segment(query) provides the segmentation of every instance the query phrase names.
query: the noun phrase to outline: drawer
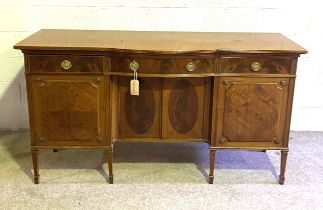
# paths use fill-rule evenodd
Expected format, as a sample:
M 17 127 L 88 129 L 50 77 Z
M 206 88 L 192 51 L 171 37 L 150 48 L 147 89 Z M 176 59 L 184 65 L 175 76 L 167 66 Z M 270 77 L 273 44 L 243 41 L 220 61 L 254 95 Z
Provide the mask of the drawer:
M 103 72 L 104 66 L 104 56 L 98 56 L 76 55 L 28 55 L 29 67 L 29 71 L 32 72 L 76 72 L 92 73 L 99 72 Z
M 185 74 L 208 73 L 213 73 L 213 58 L 187 57 L 148 57 L 150 56 L 144 57 L 122 57 L 116 56 L 111 58 L 111 72 L 128 73 L 132 73 L 134 68 L 137 66 L 138 70 L 137 71 L 138 73 L 151 74 Z
M 291 73 L 292 59 L 283 57 L 258 57 L 254 56 L 256 57 L 222 57 L 220 60 L 220 72 L 223 73 L 248 73 L 269 74 L 287 74 Z

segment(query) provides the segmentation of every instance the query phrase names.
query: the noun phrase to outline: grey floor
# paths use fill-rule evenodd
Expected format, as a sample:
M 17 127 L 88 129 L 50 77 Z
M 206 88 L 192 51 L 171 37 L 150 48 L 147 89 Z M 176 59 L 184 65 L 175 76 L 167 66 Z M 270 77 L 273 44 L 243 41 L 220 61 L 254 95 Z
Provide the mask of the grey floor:
M 29 135 L 28 131 L 18 132 L 0 131 L 0 209 L 169 209 L 298 209 L 323 209 L 323 132 L 292 132 L 291 135 L 285 185 L 277 185 L 280 161 L 280 153 L 276 151 L 260 152 L 224 150 L 217 152 L 214 185 L 209 185 L 206 181 L 209 166 L 208 145 L 196 143 L 116 143 L 114 149 L 114 166 L 115 184 L 111 185 L 106 183 L 106 156 L 103 150 L 62 150 L 57 153 L 47 150 L 42 150 L 40 154 L 40 185 L 34 185 L 32 181 L 32 171 L 29 141 Z

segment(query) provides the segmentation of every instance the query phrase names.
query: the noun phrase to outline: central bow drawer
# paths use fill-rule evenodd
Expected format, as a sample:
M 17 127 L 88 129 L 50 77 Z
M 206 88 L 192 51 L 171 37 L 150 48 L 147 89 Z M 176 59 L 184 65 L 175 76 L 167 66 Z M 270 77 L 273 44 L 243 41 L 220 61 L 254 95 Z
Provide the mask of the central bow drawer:
M 127 57 L 111 56 L 111 71 L 119 73 L 133 73 L 133 71 L 137 71 L 140 74 L 185 74 L 208 73 L 213 73 L 213 58 L 197 57 L 170 57 L 163 57 L 145 56 Z

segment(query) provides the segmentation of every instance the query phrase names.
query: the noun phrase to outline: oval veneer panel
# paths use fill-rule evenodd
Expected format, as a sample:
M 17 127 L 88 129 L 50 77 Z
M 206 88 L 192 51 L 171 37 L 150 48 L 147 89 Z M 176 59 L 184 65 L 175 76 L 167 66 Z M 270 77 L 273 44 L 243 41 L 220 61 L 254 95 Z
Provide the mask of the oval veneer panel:
M 179 133 L 183 134 L 189 132 L 194 126 L 196 122 L 198 113 L 198 96 L 196 91 L 193 85 L 190 81 L 185 79 L 181 79 L 175 83 L 174 87 L 171 92 L 169 97 L 168 110 L 169 118 L 172 125 L 175 130 Z
M 128 90 L 125 94 L 125 114 L 127 122 L 129 126 L 135 133 L 140 134 L 147 132 L 153 123 L 155 115 L 155 100 L 153 91 L 147 82 L 140 80 L 140 96 L 132 96 Z

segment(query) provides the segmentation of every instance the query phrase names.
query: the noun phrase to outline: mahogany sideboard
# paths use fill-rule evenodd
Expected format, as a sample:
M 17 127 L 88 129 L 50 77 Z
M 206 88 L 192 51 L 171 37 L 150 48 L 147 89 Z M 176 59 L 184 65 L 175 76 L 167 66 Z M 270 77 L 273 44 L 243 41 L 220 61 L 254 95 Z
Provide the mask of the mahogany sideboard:
M 40 149 L 79 148 L 106 148 L 109 170 L 109 183 L 113 183 L 113 144 L 118 141 L 173 142 L 199 142 L 209 144 L 210 170 L 208 182 L 212 184 L 216 150 L 222 149 L 281 150 L 281 165 L 279 183 L 284 184 L 288 145 L 297 60 L 300 54 L 308 53 L 305 49 L 278 33 L 153 32 L 76 30 L 47 30 L 39 31 L 14 46 L 15 49 L 21 49 L 24 55 L 31 137 L 31 149 L 35 183 L 39 183 L 38 153 Z M 133 77 L 135 70 L 138 74 L 139 86 L 139 96 L 131 95 L 129 84 Z

